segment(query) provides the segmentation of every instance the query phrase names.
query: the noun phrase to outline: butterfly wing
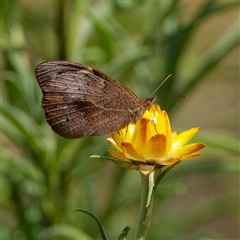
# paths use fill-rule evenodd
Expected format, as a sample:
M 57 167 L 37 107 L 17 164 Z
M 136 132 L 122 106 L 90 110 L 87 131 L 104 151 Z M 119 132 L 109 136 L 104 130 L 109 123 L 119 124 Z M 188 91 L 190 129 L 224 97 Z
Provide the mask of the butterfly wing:
M 55 132 L 66 138 L 79 138 L 83 137 L 105 135 L 117 131 L 125 126 L 131 121 L 133 112 L 135 107 L 140 101 L 134 93 L 129 89 L 115 80 L 98 70 L 85 65 L 63 61 L 51 61 L 42 63 L 37 66 L 35 71 L 36 77 L 43 93 L 43 98 L 42 103 L 45 113 L 47 121 Z

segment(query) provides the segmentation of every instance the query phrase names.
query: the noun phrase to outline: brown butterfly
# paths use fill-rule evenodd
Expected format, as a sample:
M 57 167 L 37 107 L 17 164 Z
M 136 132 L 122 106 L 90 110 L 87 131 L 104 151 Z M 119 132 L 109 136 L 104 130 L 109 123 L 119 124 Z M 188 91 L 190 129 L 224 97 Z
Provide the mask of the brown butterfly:
M 130 123 L 134 123 L 142 118 L 144 111 L 152 105 L 156 97 L 140 99 L 129 89 L 109 76 L 97 69 L 81 64 L 65 61 L 48 61 L 40 64 L 36 67 L 35 72 L 36 77 L 43 94 L 42 105 L 45 111 L 46 120 L 55 132 L 61 136 L 67 138 L 81 138 L 85 137 L 106 135 L 119 130 L 126 126 Z

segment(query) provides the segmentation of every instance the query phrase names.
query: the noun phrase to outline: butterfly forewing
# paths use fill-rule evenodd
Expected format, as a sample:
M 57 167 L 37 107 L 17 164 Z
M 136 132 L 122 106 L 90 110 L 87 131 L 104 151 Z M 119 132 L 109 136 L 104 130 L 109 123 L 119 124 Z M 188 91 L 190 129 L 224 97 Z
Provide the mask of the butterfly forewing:
M 43 98 L 42 103 L 45 113 L 47 121 L 55 132 L 66 138 L 79 138 L 83 137 L 105 135 L 119 130 L 135 120 L 140 118 L 147 106 L 147 99 L 140 99 L 129 89 L 115 80 L 98 70 L 85 65 L 63 61 L 50 61 L 39 64 L 36 68 L 35 74 L 43 93 Z

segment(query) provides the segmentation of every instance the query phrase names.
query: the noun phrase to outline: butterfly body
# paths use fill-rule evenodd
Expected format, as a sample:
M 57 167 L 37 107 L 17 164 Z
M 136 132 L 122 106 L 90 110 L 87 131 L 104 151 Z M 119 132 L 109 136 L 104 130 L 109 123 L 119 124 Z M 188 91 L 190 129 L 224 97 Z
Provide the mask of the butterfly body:
M 141 119 L 144 112 L 153 102 L 155 98 L 140 99 L 129 89 L 104 73 L 97 69 L 81 64 L 64 61 L 48 61 L 38 65 L 35 71 L 36 77 L 43 94 L 42 105 L 44 109 L 47 121 L 54 131 L 63 137 L 68 138 L 79 138 L 93 136 L 99 136 L 109 134 L 117 131 L 131 123 Z

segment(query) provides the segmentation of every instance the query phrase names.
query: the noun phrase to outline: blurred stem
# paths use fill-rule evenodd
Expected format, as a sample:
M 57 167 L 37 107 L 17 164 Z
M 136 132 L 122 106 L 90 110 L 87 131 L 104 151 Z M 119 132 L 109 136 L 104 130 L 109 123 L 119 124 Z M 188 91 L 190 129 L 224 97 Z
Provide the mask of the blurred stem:
M 56 27 L 56 31 L 58 38 L 58 56 L 59 60 L 66 60 L 66 53 L 65 36 L 65 22 L 66 24 L 64 10 L 66 7 L 67 2 L 63 1 L 58 1 L 57 4 L 57 18 Z
M 217 43 L 213 45 L 209 52 L 205 55 L 205 59 L 202 60 L 203 64 L 198 69 L 192 77 L 192 78 L 187 86 L 184 90 L 183 92 L 186 94 L 188 92 L 193 88 L 200 78 L 201 78 L 211 69 L 224 57 L 234 48 L 239 45 L 239 24 L 238 20 L 237 20 L 228 31 L 224 34 Z
M 157 12 L 157 14 L 153 14 L 149 20 L 148 24 L 147 25 L 146 33 L 142 35 L 145 36 L 145 40 L 144 38 L 143 41 L 142 45 L 149 45 L 153 44 L 154 40 L 154 39 L 152 36 L 154 32 L 156 35 L 162 34 L 159 27 L 164 25 L 164 21 L 168 18 L 177 7 L 178 3 L 179 4 L 178 0 L 173 0 L 168 2 L 168 6 L 167 8 L 163 10 L 163 3 L 164 5 L 167 3 L 160 2 L 160 0 L 158 5 L 154 4 L 151 6 L 153 7 L 152 11 Z M 157 40 L 157 35 L 156 37 Z
M 15 211 L 19 221 L 19 228 L 24 232 L 26 239 L 34 239 L 33 232 L 32 234 L 33 225 L 26 216 L 27 216 L 26 212 L 26 208 L 23 202 L 21 189 L 18 188 L 16 184 L 10 180 L 10 184 L 12 188 L 12 202 L 16 204 L 14 206 L 16 211 Z
M 114 173 L 114 184 L 111 191 L 108 191 L 111 193 L 108 199 L 107 207 L 104 212 L 104 214 L 101 218 L 103 223 L 107 221 L 109 217 L 109 215 L 119 206 L 116 206 L 116 204 L 118 201 L 119 196 L 122 184 L 123 184 L 124 177 L 126 173 L 125 169 L 123 168 L 117 168 L 115 172 Z
M 151 173 L 146 175 L 140 172 L 141 175 L 142 185 L 141 199 L 139 216 L 138 220 L 138 224 L 136 233 L 135 238 L 136 239 L 144 240 L 146 238 L 147 232 L 151 222 L 151 217 L 153 204 L 154 198 L 154 192 L 151 196 L 151 198 L 149 204 L 148 204 L 149 184 Z

